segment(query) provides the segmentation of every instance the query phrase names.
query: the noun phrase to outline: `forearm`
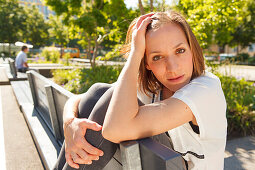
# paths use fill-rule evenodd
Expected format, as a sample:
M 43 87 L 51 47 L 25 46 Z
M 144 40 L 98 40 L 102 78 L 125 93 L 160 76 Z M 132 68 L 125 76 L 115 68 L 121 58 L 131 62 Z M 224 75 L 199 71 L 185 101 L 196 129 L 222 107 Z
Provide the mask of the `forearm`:
M 141 60 L 139 55 L 143 55 L 142 54 L 136 53 L 131 53 L 126 64 L 125 65 L 117 81 L 109 107 L 107 111 L 105 119 L 103 128 L 105 128 L 105 129 L 109 128 L 110 131 L 114 131 L 115 128 L 120 128 L 120 126 L 127 126 L 128 128 L 128 123 L 137 115 L 139 108 L 137 98 L 138 73 Z
M 78 108 L 82 95 L 78 95 L 71 97 L 66 103 L 64 107 L 63 118 L 63 122 L 65 123 L 72 119 L 76 117 L 78 117 Z
M 107 139 L 117 143 L 121 140 L 124 139 L 123 135 L 130 136 L 130 134 L 123 134 L 122 129 L 127 129 L 133 126 L 134 121 L 138 113 L 139 109 L 137 97 L 138 75 L 141 61 L 144 56 L 145 52 L 145 35 L 147 27 L 151 20 L 150 16 L 154 14 L 148 14 L 140 17 L 134 27 L 134 29 L 132 32 L 131 51 L 127 61 L 117 81 L 106 115 L 103 126 L 103 136 Z
M 24 64 L 25 67 L 29 67 L 26 61 Z

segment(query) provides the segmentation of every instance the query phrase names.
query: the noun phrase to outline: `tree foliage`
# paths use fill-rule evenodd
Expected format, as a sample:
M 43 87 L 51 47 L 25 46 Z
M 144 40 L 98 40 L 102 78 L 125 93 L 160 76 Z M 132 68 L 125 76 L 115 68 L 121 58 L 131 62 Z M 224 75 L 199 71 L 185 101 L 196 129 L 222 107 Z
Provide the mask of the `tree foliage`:
M 18 2 L 15 0 L 0 0 L 0 35 L 0 42 L 14 43 L 17 41 L 28 41 L 32 43 L 35 47 L 41 46 L 46 44 L 48 39 L 48 26 L 45 21 L 42 15 L 35 7 L 29 8 L 25 8 L 21 6 L 19 6 Z
M 0 0 L 0 31 L 0 42 L 13 43 L 17 41 L 18 40 L 22 39 L 22 34 L 26 29 L 24 28 L 26 28 L 25 24 L 26 18 L 25 12 L 23 8 L 19 6 L 16 0 Z M 9 54 L 10 52 L 10 47 L 9 49 Z
M 242 23 L 241 21 L 233 34 L 232 33 L 233 38 L 231 42 L 229 43 L 233 46 L 237 46 L 239 45 L 243 48 L 248 46 L 252 43 L 255 43 L 255 18 L 255 1 L 253 0 L 247 0 L 247 1 L 243 10 L 244 10 L 244 14 L 242 18 Z
M 53 42 L 62 46 L 66 46 L 69 41 L 69 35 L 68 28 L 67 26 L 63 24 L 63 20 L 61 16 L 55 16 L 51 15 L 49 18 L 48 25 L 49 23 L 49 32 L 50 40 Z
M 245 4 L 245 0 L 228 0 L 222 1 L 206 0 L 195 0 L 191 1 L 187 0 L 180 0 L 178 5 L 176 6 L 179 11 L 185 15 L 194 33 L 200 42 L 201 46 L 205 48 L 209 45 L 213 43 L 217 44 L 223 47 L 227 44 L 229 44 L 233 38 L 233 34 L 240 23 L 242 21 L 244 4 Z
M 48 32 L 49 26 L 46 22 L 43 16 L 35 6 L 30 7 L 32 8 L 25 8 L 26 22 L 25 21 L 26 28 L 25 33 L 24 31 L 23 36 L 24 40 L 31 42 L 34 46 L 38 48 L 38 47 L 43 46 L 47 44 L 49 39 L 49 34 Z
M 57 15 L 62 16 L 65 24 L 69 26 L 70 30 L 69 31 L 71 38 L 76 38 L 80 39 L 79 43 L 86 49 L 87 55 L 91 60 L 92 67 L 95 65 L 95 58 L 96 58 L 99 45 L 105 40 L 107 40 L 109 44 L 114 45 L 123 41 L 124 34 L 121 32 L 128 27 L 129 22 L 127 22 L 131 12 L 129 12 L 125 5 L 123 0 L 96 0 L 92 1 L 86 0 L 46 0 L 46 4 L 50 6 L 55 11 Z

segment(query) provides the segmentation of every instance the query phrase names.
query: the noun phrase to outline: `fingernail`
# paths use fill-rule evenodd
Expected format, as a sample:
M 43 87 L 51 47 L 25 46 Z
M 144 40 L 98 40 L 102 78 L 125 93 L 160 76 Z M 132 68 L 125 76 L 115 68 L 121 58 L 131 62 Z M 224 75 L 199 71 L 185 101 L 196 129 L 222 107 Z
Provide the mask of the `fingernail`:
M 103 156 L 105 154 L 102 152 L 101 151 L 100 156 Z

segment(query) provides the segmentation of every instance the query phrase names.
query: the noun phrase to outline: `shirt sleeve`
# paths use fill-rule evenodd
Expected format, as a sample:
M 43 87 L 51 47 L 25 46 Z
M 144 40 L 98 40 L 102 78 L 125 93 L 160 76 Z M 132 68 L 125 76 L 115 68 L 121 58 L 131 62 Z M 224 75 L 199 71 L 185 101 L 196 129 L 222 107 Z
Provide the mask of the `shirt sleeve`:
M 220 81 L 218 77 L 212 74 L 209 76 L 203 75 L 193 80 L 188 84 L 182 88 L 175 92 L 175 93 L 172 97 L 180 100 L 187 104 L 193 113 L 195 117 L 199 127 L 200 133 L 200 139 L 222 139 L 226 138 L 227 123 L 226 118 L 226 103 L 224 95 L 222 90 Z
M 22 56 L 23 60 L 23 62 L 27 62 L 27 55 L 25 54 L 23 54 L 23 58 Z

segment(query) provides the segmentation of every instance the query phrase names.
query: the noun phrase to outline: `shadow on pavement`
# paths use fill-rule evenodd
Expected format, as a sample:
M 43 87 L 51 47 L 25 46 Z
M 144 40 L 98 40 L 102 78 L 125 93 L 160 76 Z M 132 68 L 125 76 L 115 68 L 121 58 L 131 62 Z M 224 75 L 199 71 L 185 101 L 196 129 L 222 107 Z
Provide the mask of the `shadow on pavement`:
M 250 170 L 254 169 L 255 165 L 255 136 L 249 136 L 251 137 L 247 137 L 235 139 L 228 141 L 227 140 L 227 144 L 225 152 L 225 156 L 224 169 L 227 170 Z

